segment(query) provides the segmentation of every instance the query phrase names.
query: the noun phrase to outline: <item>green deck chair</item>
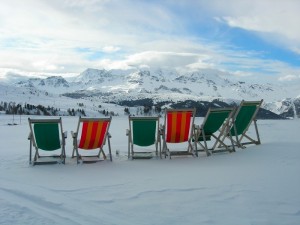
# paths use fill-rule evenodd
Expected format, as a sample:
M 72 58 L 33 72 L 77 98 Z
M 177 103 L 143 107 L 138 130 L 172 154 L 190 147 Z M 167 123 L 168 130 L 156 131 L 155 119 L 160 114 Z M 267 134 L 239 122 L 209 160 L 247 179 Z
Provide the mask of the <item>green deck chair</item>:
M 30 133 L 28 137 L 30 143 L 29 164 L 35 165 L 42 164 L 52 164 L 61 163 L 65 164 L 65 156 L 66 158 L 65 149 L 65 140 L 67 137 L 67 132 L 63 132 L 62 123 L 61 118 L 57 119 L 32 119 L 28 118 L 30 129 Z M 33 157 L 33 147 L 36 150 Z M 53 153 L 50 156 L 50 152 Z
M 230 132 L 230 127 L 232 123 L 232 117 L 234 112 L 234 108 L 224 108 L 212 109 L 210 108 L 207 113 L 203 121 L 202 125 L 198 126 L 195 126 L 195 148 L 197 153 L 200 151 L 205 151 L 208 156 L 216 152 L 221 152 L 228 151 L 230 152 L 235 151 L 234 145 L 232 140 L 230 137 L 230 144 L 226 144 L 222 138 L 228 135 L 231 136 L 229 130 Z M 208 147 L 208 141 L 212 141 L 212 147 Z M 201 149 L 197 149 L 197 145 L 200 145 Z
M 258 145 L 261 144 L 260 138 L 257 126 L 257 123 L 256 116 L 262 104 L 263 100 L 259 101 L 245 101 L 243 100 L 240 104 L 240 105 L 237 109 L 234 116 L 233 117 L 233 126 L 231 129 L 230 133 L 234 138 L 235 136 L 234 144 L 238 146 L 238 147 L 245 148 L 245 145 L 250 144 L 254 144 Z M 250 137 L 247 133 L 252 123 L 254 123 L 254 125 L 256 137 Z M 249 141 L 243 141 L 243 139 L 247 139 Z
M 161 156 L 161 146 L 159 130 L 159 117 L 135 117 L 129 116 L 129 129 L 126 130 L 126 134 L 128 137 L 128 159 L 147 159 L 151 158 L 155 155 L 157 158 L 158 154 L 158 147 Z M 150 151 L 148 146 L 154 146 L 156 151 Z M 135 151 L 134 146 L 138 146 Z

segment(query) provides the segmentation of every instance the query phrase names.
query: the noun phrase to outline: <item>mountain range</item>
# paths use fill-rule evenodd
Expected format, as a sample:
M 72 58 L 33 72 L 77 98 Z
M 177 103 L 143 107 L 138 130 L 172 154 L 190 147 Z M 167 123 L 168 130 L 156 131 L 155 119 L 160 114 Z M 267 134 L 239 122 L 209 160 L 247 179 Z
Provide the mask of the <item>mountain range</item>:
M 102 70 L 90 68 L 75 76 L 66 78 L 59 76 L 51 76 L 44 78 L 32 78 L 11 74 L 6 81 L 0 83 L 0 89 L 3 99 L 0 101 L 14 101 L 18 103 L 31 102 L 35 104 L 47 104 L 51 106 L 56 105 L 60 108 L 76 106 L 79 101 L 84 103 L 87 109 L 91 111 L 98 111 L 97 105 L 105 105 L 109 108 L 109 104 L 126 106 L 124 103 L 136 102 L 136 106 L 145 104 L 143 100 L 151 99 L 153 104 L 167 105 L 173 103 L 189 101 L 198 102 L 209 102 L 216 101 L 223 102 L 227 104 L 239 103 L 242 99 L 249 100 L 257 100 L 264 99 L 263 108 L 276 114 L 285 117 L 297 117 L 300 113 L 300 90 L 295 86 L 287 86 L 271 83 L 252 83 L 239 80 L 227 73 L 221 71 L 208 69 L 191 72 L 179 72 L 175 70 L 158 69 L 152 70 L 148 69 L 124 70 Z M 131 104 L 126 104 L 129 106 L 134 106 Z

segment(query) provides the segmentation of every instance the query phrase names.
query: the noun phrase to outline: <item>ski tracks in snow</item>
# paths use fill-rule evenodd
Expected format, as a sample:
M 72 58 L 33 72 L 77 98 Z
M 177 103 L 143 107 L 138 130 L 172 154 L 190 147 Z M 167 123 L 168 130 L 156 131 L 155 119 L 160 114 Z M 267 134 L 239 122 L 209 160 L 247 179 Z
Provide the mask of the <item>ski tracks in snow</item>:
M 113 210 L 106 209 L 105 204 L 101 206 L 98 204 L 96 205 L 89 200 L 85 201 L 82 195 L 80 199 L 74 198 L 62 191 L 58 191 L 45 188 L 36 185 L 32 186 L 18 183 L 13 183 L 5 179 L 0 186 L 0 224 L 23 224 L 24 221 L 30 221 L 30 224 L 60 224 L 69 225 L 84 224 L 124 224 L 122 217 L 115 218 L 110 215 L 114 215 L 117 213 L 120 217 L 120 212 L 116 212 Z M 124 215 L 125 220 L 126 215 Z

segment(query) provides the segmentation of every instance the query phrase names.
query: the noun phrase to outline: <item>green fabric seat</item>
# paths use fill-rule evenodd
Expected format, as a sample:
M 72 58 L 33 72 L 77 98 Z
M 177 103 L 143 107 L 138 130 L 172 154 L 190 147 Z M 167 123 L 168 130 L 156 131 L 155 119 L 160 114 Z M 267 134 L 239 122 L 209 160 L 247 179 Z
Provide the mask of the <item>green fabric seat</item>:
M 224 122 L 229 116 L 232 111 L 232 109 L 223 109 L 219 110 L 211 110 L 205 123 L 203 127 L 206 136 L 208 137 L 207 140 L 211 140 L 211 135 L 218 131 Z M 198 137 L 203 139 L 203 137 L 202 136 Z
M 129 116 L 129 128 L 126 134 L 128 137 L 128 158 L 135 159 L 148 159 L 154 157 L 153 152 L 158 157 L 158 146 L 161 152 L 160 138 L 159 131 L 159 117 L 137 117 Z M 149 147 L 153 145 L 154 149 L 153 151 L 145 147 Z
M 39 124 L 34 124 L 34 130 L 36 142 L 38 148 L 47 151 L 51 151 L 59 149 L 61 147 L 60 145 L 59 132 L 59 128 L 58 124 L 54 123 L 48 123 L 50 124 L 45 123 L 41 123 Z
M 252 118 L 255 112 L 256 112 L 257 106 L 256 104 L 244 104 L 239 111 L 239 112 L 236 117 L 235 121 L 236 127 L 236 134 L 234 128 L 232 127 L 231 131 L 231 135 L 233 136 L 237 135 L 241 135 L 246 129 L 252 121 Z
M 155 134 L 157 125 L 157 121 L 155 120 L 134 120 L 132 121 L 133 133 L 133 144 L 140 146 L 149 146 L 154 144 L 155 142 Z

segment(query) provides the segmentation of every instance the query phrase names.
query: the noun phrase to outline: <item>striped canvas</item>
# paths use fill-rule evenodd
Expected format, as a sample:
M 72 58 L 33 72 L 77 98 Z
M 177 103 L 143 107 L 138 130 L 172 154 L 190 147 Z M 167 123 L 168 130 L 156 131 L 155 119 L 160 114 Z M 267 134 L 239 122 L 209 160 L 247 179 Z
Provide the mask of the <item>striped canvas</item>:
M 167 112 L 167 129 L 166 142 L 173 143 L 177 143 L 184 142 L 188 141 L 189 137 L 190 128 L 191 120 L 193 113 L 190 111 L 176 112 L 175 110 L 174 112 L 170 111 L 171 112 Z
M 86 122 L 83 122 L 80 142 L 78 147 L 82 149 L 87 149 L 85 150 L 91 149 L 95 149 L 101 147 L 102 147 L 103 143 L 104 143 L 105 137 L 109 123 L 108 121 L 90 121 Z

